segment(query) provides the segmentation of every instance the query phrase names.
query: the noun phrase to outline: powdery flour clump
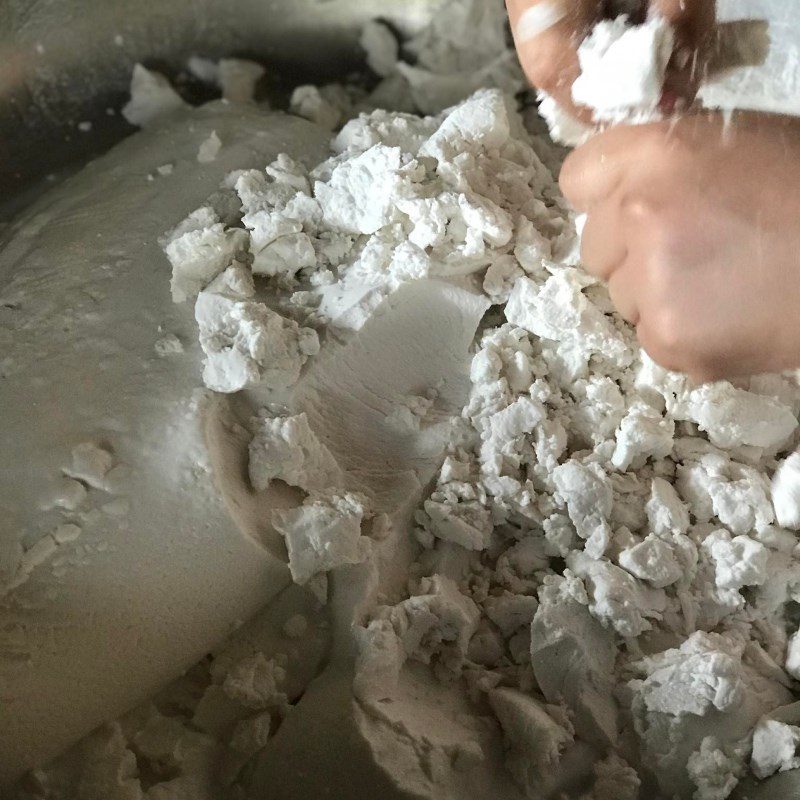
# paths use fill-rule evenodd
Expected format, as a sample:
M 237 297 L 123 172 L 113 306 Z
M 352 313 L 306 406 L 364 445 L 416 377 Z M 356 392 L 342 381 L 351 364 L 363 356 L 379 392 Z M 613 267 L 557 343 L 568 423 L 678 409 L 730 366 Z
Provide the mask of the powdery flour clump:
M 627 17 L 623 15 L 614 20 L 599 22 L 577 50 L 582 73 L 572 85 L 572 95 L 576 103 L 593 108 L 595 120 L 607 122 L 635 121 L 637 114 L 646 119 L 655 115 L 662 94 L 666 70 L 674 48 L 674 33 L 671 25 L 662 17 L 656 16 L 642 25 L 630 25 Z
M 415 104 L 431 116 L 371 109 L 347 121 L 332 139 L 329 159 L 308 165 L 282 156 L 264 169 L 231 173 L 217 194 L 164 238 L 175 302 L 194 302 L 209 389 L 242 394 L 260 408 L 247 427 L 249 488 L 257 497 L 284 488 L 296 493 L 262 519 L 279 536 L 294 583 L 292 603 L 277 601 L 263 616 L 278 631 L 260 639 L 248 631 L 190 672 L 165 694 L 84 742 L 82 798 L 206 798 L 221 784 L 232 797 L 293 796 L 342 781 L 341 764 L 324 760 L 341 726 L 364 746 L 345 755 L 357 777 L 374 761 L 399 796 L 441 798 L 580 798 L 584 800 L 725 800 L 749 774 L 760 778 L 799 767 L 800 713 L 792 703 L 800 668 L 800 637 L 792 607 L 800 600 L 796 460 L 800 390 L 795 376 L 759 376 L 746 383 L 698 386 L 657 366 L 638 348 L 634 331 L 614 313 L 605 288 L 581 270 L 576 223 L 541 155 L 548 147 L 526 130 L 513 98 L 499 89 L 482 89 L 443 112 L 432 98 L 447 96 L 464 54 L 449 51 L 450 32 L 443 26 L 418 36 L 419 64 L 403 66 L 387 27 L 375 22 L 363 33 L 371 67 L 387 81 L 405 78 Z M 432 353 L 411 351 L 410 368 L 378 333 L 412 289 L 431 297 L 443 288 L 480 309 L 456 407 L 443 411 L 447 387 L 428 378 L 387 402 L 368 373 L 336 374 L 376 350 L 372 367 L 389 386 L 393 372 L 423 370 Z M 595 32 L 581 59 L 601 72 L 627 42 L 636 50 L 658 43 L 653 69 L 604 106 L 611 113 L 651 104 L 659 86 L 670 35 L 657 20 L 632 33 L 618 20 Z M 326 128 L 338 126 L 321 90 L 305 90 L 294 102 Z M 369 446 L 340 431 L 363 382 L 369 388 L 358 412 Z M 474 3 L 457 5 L 453 29 L 482 20 Z M 326 764 L 301 775 L 285 759 L 286 747 L 305 763 Z M 148 788 L 136 760 L 166 778 Z M 480 65 L 478 81 L 506 64 L 499 57 Z M 288 769 L 299 794 L 276 789 Z M 478 54 L 497 49 L 479 38 Z
M 578 47 L 580 74 L 571 87 L 573 102 L 590 110 L 594 121 L 600 125 L 621 123 L 637 124 L 661 120 L 660 104 L 667 70 L 675 45 L 675 32 L 668 20 L 656 15 L 640 25 L 633 24 L 626 13 L 615 18 L 598 22 Z M 593 128 L 583 123 L 564 110 L 547 94 L 541 93 L 540 112 L 547 121 L 551 134 L 556 141 L 571 145 L 581 144 L 592 134 Z

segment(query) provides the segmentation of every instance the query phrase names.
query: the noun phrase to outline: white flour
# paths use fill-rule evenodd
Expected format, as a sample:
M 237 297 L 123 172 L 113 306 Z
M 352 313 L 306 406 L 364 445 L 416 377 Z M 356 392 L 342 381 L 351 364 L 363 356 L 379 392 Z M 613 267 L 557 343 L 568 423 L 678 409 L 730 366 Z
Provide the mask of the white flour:
M 598 22 L 577 48 L 581 73 L 571 87 L 573 101 L 591 112 L 595 126 L 584 124 L 562 109 L 551 96 L 540 92 L 540 113 L 547 122 L 551 135 L 556 142 L 572 146 L 580 145 L 601 126 L 620 123 L 641 124 L 664 119 L 660 108 L 667 69 L 675 47 L 675 34 L 670 24 L 656 14 L 638 26 L 632 24 L 623 4 L 613 6 L 619 16 Z M 723 32 L 716 44 L 716 72 L 707 76 L 700 89 L 699 100 L 705 107 L 726 109 L 747 108 L 782 113 L 797 114 L 798 59 L 795 23 L 775 1 L 731 0 L 717 4 Z
M 145 127 L 155 120 L 181 108 L 185 108 L 186 104 L 165 77 L 157 72 L 148 70 L 140 64 L 135 64 L 131 84 L 131 97 L 128 103 L 122 108 L 122 114 L 128 122 L 139 127 Z
M 194 304 L 207 387 L 244 403 L 245 423 L 226 419 L 208 445 L 218 488 L 236 519 L 253 519 L 257 538 L 287 560 L 294 583 L 167 690 L 79 743 L 70 753 L 30 777 L 19 797 L 124 800 L 343 797 L 670 799 L 726 800 L 749 772 L 758 778 L 798 768 L 800 710 L 791 702 L 800 668 L 800 640 L 790 608 L 799 601 L 797 460 L 800 389 L 794 376 L 761 376 L 739 385 L 694 386 L 641 354 L 633 331 L 613 312 L 606 290 L 580 269 L 576 222 L 543 158 L 548 146 L 527 132 L 502 79 L 443 113 L 433 99 L 472 92 L 507 56 L 481 4 L 462 3 L 414 41 L 419 63 L 411 68 L 396 59 L 385 25 L 374 23 L 363 35 L 374 70 L 388 81 L 403 75 L 417 104 L 434 116 L 372 110 L 348 122 L 332 141 L 329 158 L 307 164 L 283 154 L 264 168 L 228 174 L 218 192 L 163 238 L 175 304 Z M 86 487 L 106 487 L 116 465 L 110 451 L 89 443 L 75 448 L 55 502 L 65 510 L 82 503 Z M 307 88 L 293 102 L 328 129 L 346 106 Z M 649 77 L 606 109 L 644 107 L 660 92 L 660 60 Z M 17 582 L 81 533 L 62 529 L 14 573 Z M 453 46 L 454 35 L 479 22 L 474 59 Z M 226 463 L 217 452 L 233 441 L 246 444 Z M 468 64 L 480 68 L 458 80 L 454 77 Z
M 656 17 L 639 26 L 629 26 L 627 17 L 623 15 L 614 20 L 599 22 L 577 50 L 582 73 L 572 86 L 572 95 L 575 103 L 593 108 L 595 120 L 612 123 L 630 120 L 633 114 L 650 120 L 656 114 L 663 88 L 667 65 L 674 49 L 674 35 L 671 25 L 661 17 Z
M 674 48 L 674 31 L 669 23 L 657 16 L 640 25 L 633 25 L 624 13 L 614 19 L 599 21 L 577 49 L 581 73 L 570 88 L 575 104 L 591 111 L 596 127 L 583 123 L 561 108 L 552 97 L 540 92 L 540 112 L 547 122 L 551 135 L 555 141 L 572 146 L 585 142 L 599 126 L 622 123 L 631 124 L 652 122 L 663 118 L 659 108 L 668 64 Z

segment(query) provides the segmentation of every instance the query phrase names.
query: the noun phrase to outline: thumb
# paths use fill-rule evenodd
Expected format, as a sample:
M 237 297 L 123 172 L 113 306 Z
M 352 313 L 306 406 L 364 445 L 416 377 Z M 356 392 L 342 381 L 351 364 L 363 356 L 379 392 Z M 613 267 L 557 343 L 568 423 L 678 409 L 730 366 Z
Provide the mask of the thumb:
M 574 106 L 570 88 L 581 72 L 577 55 L 577 47 L 597 20 L 601 17 L 602 7 L 600 0 L 507 0 L 512 30 L 522 66 L 530 82 L 537 88 L 552 96 L 572 115 L 587 122 L 592 120 L 586 109 Z

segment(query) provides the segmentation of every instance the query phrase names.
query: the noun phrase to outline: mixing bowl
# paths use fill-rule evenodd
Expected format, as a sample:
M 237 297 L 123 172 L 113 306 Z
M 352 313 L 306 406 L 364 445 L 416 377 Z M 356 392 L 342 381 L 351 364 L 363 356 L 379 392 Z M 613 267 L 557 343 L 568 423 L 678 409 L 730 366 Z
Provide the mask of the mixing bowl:
M 106 148 L 133 130 L 120 116 L 106 111 L 120 108 L 126 97 L 132 67 L 137 61 L 154 66 L 174 78 L 191 55 L 251 57 L 269 64 L 273 88 L 309 81 L 331 81 L 342 77 L 359 64 L 358 33 L 364 22 L 376 14 L 376 3 L 365 0 L 239 0 L 235 3 L 210 0 L 142 0 L 134 4 L 121 0 L 1 0 L 0 9 L 0 194 L 9 215 L 13 201 L 24 202 L 37 181 Z M 381 0 L 379 14 L 402 31 L 411 31 L 428 21 L 439 0 Z M 76 128 L 78 122 L 92 122 L 91 130 L 85 134 Z
M 121 0 L 0 0 L 0 221 L 6 220 L 55 180 L 134 131 L 117 112 L 126 98 L 132 66 L 139 61 L 176 78 L 190 55 L 247 57 L 268 64 L 270 89 L 279 95 L 302 81 L 333 81 L 360 67 L 361 56 L 357 42 L 361 25 L 376 14 L 378 4 L 369 0 L 239 0 L 235 3 L 210 0 L 139 0 L 134 4 Z M 424 25 L 441 0 L 380 0 L 379 14 L 404 33 Z M 787 798 L 800 796 L 800 778 L 791 772 L 737 793 L 740 798 Z M 202 100 L 202 87 L 188 88 Z M 80 122 L 92 123 L 86 132 L 77 127 Z

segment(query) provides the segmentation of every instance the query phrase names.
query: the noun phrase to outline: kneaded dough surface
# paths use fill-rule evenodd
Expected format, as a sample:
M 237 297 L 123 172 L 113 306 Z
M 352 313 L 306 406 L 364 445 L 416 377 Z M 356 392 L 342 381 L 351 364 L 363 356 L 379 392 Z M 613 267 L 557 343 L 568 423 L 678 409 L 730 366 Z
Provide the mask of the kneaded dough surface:
M 315 164 L 326 154 L 329 134 L 306 121 L 249 107 L 214 104 L 184 111 L 126 140 L 45 197 L 7 230 L 0 254 L 0 405 L 4 417 L 0 432 L 0 585 L 8 585 L 18 573 L 21 549 L 59 533 L 58 549 L 0 601 L 0 786 L 55 755 L 79 737 L 145 699 L 200 658 L 229 633 L 231 619 L 245 620 L 290 582 L 287 567 L 236 526 L 213 482 L 202 434 L 204 408 L 221 415 L 225 408 L 196 389 L 201 360 L 191 307 L 171 303 L 168 271 L 157 239 L 207 199 L 232 169 L 261 168 L 283 152 Z M 222 145 L 214 161 L 198 163 L 198 148 L 215 131 Z M 90 474 L 99 457 L 101 472 Z

